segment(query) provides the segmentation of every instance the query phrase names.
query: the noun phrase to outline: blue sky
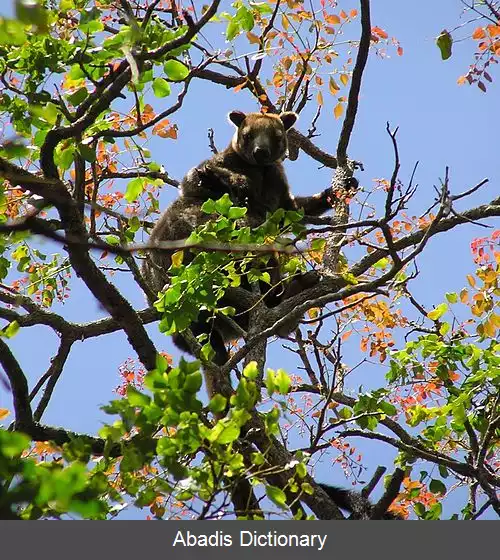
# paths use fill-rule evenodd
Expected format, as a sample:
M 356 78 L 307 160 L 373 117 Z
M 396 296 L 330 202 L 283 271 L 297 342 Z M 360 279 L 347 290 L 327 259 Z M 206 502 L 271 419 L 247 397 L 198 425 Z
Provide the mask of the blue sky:
M 493 81 L 485 95 L 474 86 L 457 86 L 457 78 L 466 72 L 473 56 L 473 44 L 468 40 L 455 45 L 452 58 L 443 63 L 434 41 L 443 28 L 451 29 L 460 22 L 462 3 L 458 0 L 409 2 L 387 1 L 372 3 L 372 22 L 400 40 L 405 56 L 397 56 L 394 49 L 388 49 L 389 58 L 382 59 L 371 53 L 365 73 L 356 125 L 349 149 L 349 156 L 363 162 L 365 170 L 357 175 L 364 189 L 370 190 L 374 178 L 389 177 L 392 172 L 393 156 L 390 140 L 385 130 L 386 122 L 399 127 L 399 147 L 402 164 L 400 178 L 406 183 L 416 161 L 420 162 L 416 179 L 420 187 L 408 214 L 419 215 L 433 202 L 434 187 L 444 175 L 445 166 L 450 166 L 451 190 L 460 193 L 487 176 L 491 182 L 472 198 L 468 205 L 484 203 L 498 195 L 500 182 L 497 127 L 500 76 L 492 69 Z M 108 417 L 97 407 L 116 397 L 112 390 L 119 384 L 118 367 L 127 357 L 134 357 L 123 334 L 117 333 L 75 345 L 43 421 L 94 434 Z M 207 139 L 207 128 L 214 128 L 216 145 L 222 149 L 233 134 L 225 116 L 231 109 L 258 110 L 255 101 L 246 93 L 237 93 L 199 80 L 193 84 L 182 111 L 171 120 L 179 125 L 178 141 L 153 137 L 149 143 L 153 159 L 162 164 L 171 175 L 179 179 L 193 166 L 210 155 Z M 485 231 L 471 225 L 433 239 L 418 261 L 421 274 L 412 286 L 416 297 L 429 308 L 443 300 L 445 292 L 459 290 L 465 283 L 465 275 L 473 270 L 469 244 L 474 237 L 486 235 Z M 48 328 L 34 327 L 22 330 L 12 341 L 12 348 L 28 376 L 31 387 L 46 370 L 57 347 L 58 339 Z M 286 162 L 292 191 L 297 194 L 313 193 L 324 189 L 330 182 L 330 173 L 302 154 L 297 162 Z M 70 302 L 54 309 L 75 322 L 91 321 L 106 315 L 82 284 L 75 278 Z M 316 139 L 319 146 L 330 152 L 335 152 L 341 121 L 334 119 L 331 105 L 325 108 L 320 123 L 321 138 Z M 350 383 L 351 388 L 382 385 L 385 368 L 378 366 L 356 372 Z M 380 462 L 391 468 L 392 453 L 378 446 L 360 445 L 370 474 Z M 282 367 L 293 374 L 296 364 L 289 352 L 281 351 L 281 343 L 274 343 L 268 356 L 268 366 Z M 346 483 L 341 470 L 326 461 L 317 467 L 317 477 L 326 482 Z M 146 306 L 142 293 L 122 278 L 118 278 L 118 285 L 138 309 Z M 159 348 L 179 357 L 172 343 L 152 326 L 147 328 Z M 358 343 L 346 346 L 344 361 L 352 365 L 359 360 Z M 176 197 L 176 189 L 165 185 L 161 197 L 161 208 Z M 0 388 L 0 407 L 11 408 L 11 397 Z M 167 107 L 173 97 L 163 100 L 151 99 L 157 112 Z M 299 120 L 297 128 L 306 132 L 310 122 L 306 115 Z M 9 5 L 2 1 L 0 15 L 10 15 Z M 340 2 L 341 7 L 347 10 L 359 5 L 355 2 Z M 358 28 L 350 25 L 347 38 L 354 38 Z M 44 247 L 48 253 L 60 250 L 45 242 Z

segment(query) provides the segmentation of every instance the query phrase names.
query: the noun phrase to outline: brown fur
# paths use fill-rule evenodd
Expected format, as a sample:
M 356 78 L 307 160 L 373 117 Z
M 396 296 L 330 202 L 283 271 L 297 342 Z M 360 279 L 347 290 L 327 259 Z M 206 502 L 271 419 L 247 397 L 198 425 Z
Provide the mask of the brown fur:
M 281 162 L 286 157 L 287 145 L 286 131 L 296 122 L 297 114 L 289 112 L 277 115 L 255 113 L 245 114 L 239 111 L 232 111 L 228 117 L 237 129 L 229 147 L 190 170 L 181 183 L 181 196 L 169 206 L 151 232 L 150 241 L 180 240 L 188 237 L 195 228 L 211 218 L 200 210 L 202 205 L 208 199 L 217 200 L 227 192 L 235 206 L 246 206 L 245 225 L 256 227 L 264 222 L 268 212 L 272 213 L 281 208 L 288 210 L 303 209 L 306 214 L 318 215 L 329 209 L 329 189 L 317 195 L 295 199 L 291 194 L 283 166 Z M 210 333 L 211 343 L 216 353 L 215 361 L 220 364 L 228 360 L 225 342 L 239 336 L 223 322 L 210 323 L 207 316 L 200 316 L 199 322 L 191 326 L 193 334 Z M 150 252 L 145 260 L 143 269 L 146 279 L 153 291 L 160 292 L 168 282 L 168 270 L 171 264 L 171 254 L 166 251 L 155 250 Z M 317 282 L 318 276 L 313 273 L 308 273 L 292 282 L 281 299 L 288 297 Z M 239 299 L 232 297 L 229 289 L 221 304 L 236 307 L 238 325 L 245 331 L 248 326 L 248 317 Z M 191 351 L 181 335 L 177 334 L 173 337 L 176 345 L 184 351 Z M 268 306 L 277 305 L 280 300 L 275 297 L 264 300 Z M 295 329 L 295 324 L 289 326 L 288 333 Z

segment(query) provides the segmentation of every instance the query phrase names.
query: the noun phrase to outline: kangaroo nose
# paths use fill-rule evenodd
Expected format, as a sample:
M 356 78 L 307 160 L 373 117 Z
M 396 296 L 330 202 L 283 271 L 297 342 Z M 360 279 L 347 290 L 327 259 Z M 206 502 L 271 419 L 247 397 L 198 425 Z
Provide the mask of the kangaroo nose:
M 253 151 L 253 155 L 257 163 L 264 163 L 269 161 L 270 160 L 270 156 L 271 154 L 269 149 L 265 147 L 261 147 L 257 146 L 259 147 L 255 147 Z

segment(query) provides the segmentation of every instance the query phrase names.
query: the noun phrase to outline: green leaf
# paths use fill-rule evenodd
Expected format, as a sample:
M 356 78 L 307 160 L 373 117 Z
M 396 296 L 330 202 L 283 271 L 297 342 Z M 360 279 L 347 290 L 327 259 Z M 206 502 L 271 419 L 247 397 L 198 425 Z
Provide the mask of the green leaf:
M 130 405 L 134 407 L 142 407 L 146 406 L 150 404 L 151 400 L 149 396 L 143 394 L 139 391 L 132 385 L 127 385 L 127 399 Z
M 346 420 L 352 417 L 353 413 L 351 409 L 347 407 L 342 407 L 338 412 L 339 418 Z M 333 421 L 334 422 L 335 422 L 334 418 Z
M 4 157 L 8 159 L 15 159 L 28 157 L 30 154 L 29 148 L 19 141 L 15 140 L 5 142 L 1 147 L 0 153 Z
M 30 438 L 22 433 L 16 432 L 10 432 L 0 429 L 0 456 L 12 459 L 13 458 L 20 455 L 23 451 L 27 449 L 30 443 Z
M 446 298 L 449 303 L 453 304 L 457 303 L 458 299 L 458 297 L 457 293 L 453 292 L 454 293 L 446 293 Z
M 198 392 L 201 388 L 203 379 L 200 371 L 198 371 L 187 375 L 186 380 L 184 384 L 184 389 L 186 392 L 194 394 Z
M 226 316 L 231 316 L 235 315 L 236 311 L 234 307 L 230 306 L 224 306 L 226 307 L 219 308 L 218 307 L 217 312 L 222 314 Z
M 232 220 L 238 219 L 244 216 L 247 212 L 247 208 L 241 207 L 232 207 L 229 209 L 228 218 L 230 219 L 234 219 Z
M 256 361 L 252 361 L 244 368 L 243 372 L 243 376 L 248 379 L 252 381 L 253 381 L 258 378 L 259 372 Z
M 173 81 L 182 81 L 186 79 L 189 74 L 189 68 L 184 64 L 176 60 L 167 60 L 164 65 L 164 70 L 169 79 Z
M 240 32 L 240 27 L 239 23 L 233 20 L 234 21 L 230 21 L 227 27 L 226 32 L 226 38 L 228 41 L 232 41 Z
M 296 470 L 298 477 L 302 479 L 306 477 L 307 475 L 307 471 L 306 467 L 304 463 L 298 463 L 296 466 Z
M 216 201 L 215 202 L 215 206 L 216 212 L 223 216 L 227 216 L 230 209 L 232 207 L 232 203 L 228 194 L 226 192 L 221 198 Z
M 279 488 L 274 486 L 268 485 L 270 486 L 266 486 L 266 495 L 272 502 L 278 506 L 283 509 L 287 509 L 286 498 L 286 494 Z
M 20 328 L 19 324 L 18 322 L 14 320 L 3 330 L 1 331 L 1 335 L 6 337 L 7 338 L 11 338 L 15 336 L 18 332 Z
M 207 214 L 215 214 L 216 212 L 216 208 L 215 201 L 211 199 L 209 199 L 203 203 L 201 207 L 202 212 L 203 212 Z
M 445 314 L 448 309 L 448 307 L 446 303 L 441 303 L 443 304 L 438 305 L 435 309 L 428 313 L 427 316 L 430 319 L 434 321 L 438 320 Z
M 223 412 L 225 410 L 227 403 L 227 399 L 221 395 L 220 394 L 216 394 L 210 401 L 208 405 L 209 410 L 213 413 L 215 414 Z
M 397 410 L 395 406 L 385 401 L 381 401 L 379 404 L 379 408 L 388 416 L 393 416 L 397 414 Z
M 313 240 L 311 244 L 311 250 L 316 251 L 323 251 L 326 245 L 326 239 L 322 238 L 317 238 Z
M 60 9 L 62 12 L 66 12 L 70 10 L 75 9 L 75 0 L 60 0 Z
M 13 20 L 0 19 L 0 45 L 23 46 L 27 41 L 27 36 L 22 22 Z
M 274 376 L 275 378 L 274 370 L 270 369 L 268 369 L 266 375 L 265 383 L 269 397 L 272 397 L 275 391 L 275 387 Z
M 235 441 L 239 438 L 240 434 L 240 427 L 233 422 L 228 422 L 220 421 L 212 430 L 208 439 L 213 442 L 221 445 L 225 445 L 231 443 Z
M 75 146 L 71 144 L 68 148 L 61 150 L 58 154 L 56 150 L 56 160 L 59 165 L 64 171 L 68 170 L 71 166 L 73 162 L 75 151 Z
M 383 270 L 387 267 L 389 263 L 389 259 L 384 257 L 378 261 L 373 265 L 374 268 L 379 270 Z
M 453 40 L 451 34 L 447 30 L 443 30 L 436 40 L 436 43 L 441 53 L 442 60 L 446 60 L 451 57 L 452 53 L 452 46 Z
M 413 505 L 415 513 L 420 517 L 422 517 L 425 513 L 425 506 L 421 503 L 415 503 Z
M 142 193 L 144 189 L 146 183 L 145 179 L 141 177 L 137 177 L 129 182 L 125 193 L 124 197 L 128 202 L 132 202 L 136 200 Z
M 256 466 L 260 466 L 264 464 L 266 460 L 264 456 L 261 452 L 256 452 L 251 454 L 251 459 L 252 465 Z
M 116 235 L 106 235 L 106 243 L 108 243 L 110 245 L 120 245 L 120 238 Z
M 79 152 L 83 158 L 87 161 L 92 163 L 96 161 L 96 154 L 95 149 L 85 144 L 79 144 L 78 149 Z
M 446 322 L 443 322 L 443 323 L 440 327 L 439 331 L 442 336 L 444 336 L 451 330 L 451 326 L 450 323 Z
M 160 354 L 156 354 L 156 370 L 161 373 L 163 373 L 168 369 L 169 365 L 168 361 L 165 357 Z
M 275 375 L 275 379 L 274 379 L 276 386 L 278 389 L 280 394 L 285 395 L 289 392 L 291 384 L 291 380 L 284 370 L 278 369 Z
M 238 10 L 235 18 L 239 23 L 242 29 L 247 32 L 252 30 L 255 24 L 254 17 L 252 13 L 246 6 L 242 5 Z
M 202 346 L 201 350 L 201 354 L 202 358 L 206 361 L 210 361 L 214 358 L 215 354 L 215 353 L 209 341 Z
M 162 98 L 167 96 L 171 94 L 171 89 L 170 84 L 163 78 L 159 77 L 154 79 L 152 87 L 153 87 L 153 91 L 156 97 Z
M 437 494 L 445 495 L 447 491 L 447 489 L 445 485 L 442 481 L 436 479 L 432 479 L 429 488 L 432 493 Z

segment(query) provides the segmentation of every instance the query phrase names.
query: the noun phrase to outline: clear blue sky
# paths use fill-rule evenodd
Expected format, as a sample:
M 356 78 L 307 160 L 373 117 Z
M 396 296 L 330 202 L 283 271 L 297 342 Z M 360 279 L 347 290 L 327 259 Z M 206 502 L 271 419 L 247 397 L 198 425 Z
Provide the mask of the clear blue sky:
M 406 182 L 416 161 L 420 161 L 417 178 L 420 188 L 409 213 L 419 215 L 434 199 L 433 185 L 438 185 L 446 166 L 450 167 L 451 187 L 454 192 L 463 191 L 488 176 L 490 184 L 474 197 L 473 203 L 482 203 L 498 195 L 500 182 L 498 143 L 498 107 L 500 76 L 493 67 L 494 82 L 486 95 L 474 87 L 456 85 L 458 76 L 465 73 L 472 60 L 473 46 L 468 40 L 455 46 L 452 58 L 443 63 L 434 39 L 445 28 L 452 29 L 459 21 L 462 5 L 459 0 L 409 2 L 387 1 L 372 3 L 372 22 L 399 39 L 405 54 L 399 58 L 393 49 L 388 49 L 390 57 L 383 60 L 371 53 L 365 73 L 355 131 L 349 149 L 350 156 L 364 163 L 365 171 L 358 176 L 363 186 L 370 190 L 373 178 L 390 177 L 393 164 L 392 148 L 385 130 L 386 121 L 399 128 L 399 146 L 402 163 L 400 178 Z M 134 356 L 122 333 L 75 344 L 43 422 L 93 434 L 108 418 L 98 407 L 116 396 L 112 390 L 119 384 L 118 367 L 127 357 Z M 179 127 L 179 138 L 176 142 L 153 137 L 150 142 L 153 159 L 164 165 L 171 175 L 180 179 L 190 168 L 209 155 L 206 129 L 213 127 L 218 148 L 224 147 L 233 132 L 225 116 L 230 109 L 257 110 L 256 102 L 246 93 L 237 93 L 200 81 L 194 83 L 181 112 L 172 119 Z M 466 226 L 434 239 L 419 260 L 420 276 L 413 286 L 415 295 L 428 307 L 441 301 L 446 291 L 458 290 L 464 285 L 465 275 L 473 270 L 469 244 L 473 237 L 485 235 L 484 229 Z M 22 330 L 12 341 L 12 348 L 28 376 L 31 387 L 46 370 L 57 347 L 58 339 L 48 328 L 34 327 Z M 302 154 L 297 162 L 287 162 L 290 183 L 295 194 L 315 193 L 329 185 L 331 176 Z M 78 279 L 74 279 L 71 300 L 64 307 L 56 306 L 55 311 L 76 322 L 91 321 L 106 315 Z M 323 148 L 334 153 L 341 122 L 334 119 L 330 106 L 320 121 L 321 137 L 316 141 Z M 366 387 L 383 384 L 384 367 L 360 368 L 348 385 L 353 389 L 362 384 Z M 273 344 L 267 360 L 270 367 L 282 367 L 294 374 L 295 362 L 279 343 Z M 380 462 L 390 467 L 391 453 L 385 448 L 382 455 L 374 456 L 373 451 L 381 452 L 380 446 L 359 445 L 371 473 Z M 317 470 L 318 479 L 345 484 L 341 470 L 326 461 Z M 146 306 L 142 294 L 120 277 L 119 285 L 138 309 Z M 147 328 L 159 349 L 179 356 L 169 339 L 158 333 L 154 325 Z M 359 360 L 358 342 L 346 346 L 344 361 L 352 365 Z M 176 197 L 176 190 L 165 185 L 161 199 L 163 208 Z M 0 407 L 12 408 L 10 396 L 0 386 Z M 166 107 L 172 99 L 153 100 L 156 112 Z M 303 131 L 307 130 L 309 122 L 306 116 L 296 126 Z M 9 3 L 1 2 L 0 14 L 9 15 Z M 357 2 L 339 2 L 345 10 L 358 6 Z M 350 26 L 348 38 L 355 38 L 356 27 Z M 43 243 L 48 253 L 60 250 Z

